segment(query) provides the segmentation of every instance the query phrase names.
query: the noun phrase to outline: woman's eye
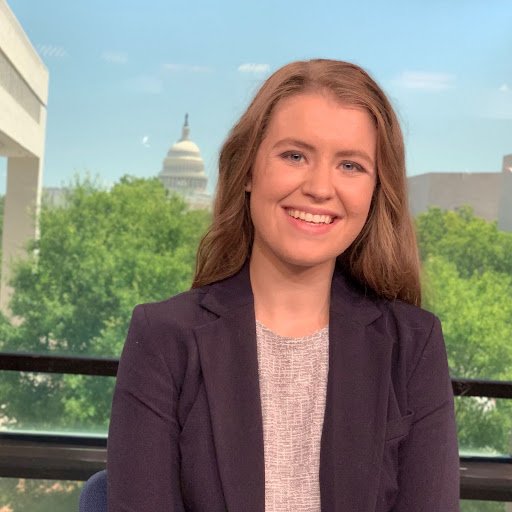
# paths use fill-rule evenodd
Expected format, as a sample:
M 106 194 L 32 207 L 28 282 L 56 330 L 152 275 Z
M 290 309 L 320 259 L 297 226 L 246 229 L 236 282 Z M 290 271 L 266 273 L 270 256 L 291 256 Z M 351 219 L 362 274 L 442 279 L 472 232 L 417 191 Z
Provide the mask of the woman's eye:
M 351 161 L 343 161 L 341 165 L 344 171 L 345 170 L 350 172 L 357 171 L 362 171 L 364 170 L 362 166 L 361 165 Z
M 304 157 L 301 153 L 295 152 L 286 152 L 281 156 L 285 159 L 290 161 L 294 163 L 300 163 L 302 162 Z

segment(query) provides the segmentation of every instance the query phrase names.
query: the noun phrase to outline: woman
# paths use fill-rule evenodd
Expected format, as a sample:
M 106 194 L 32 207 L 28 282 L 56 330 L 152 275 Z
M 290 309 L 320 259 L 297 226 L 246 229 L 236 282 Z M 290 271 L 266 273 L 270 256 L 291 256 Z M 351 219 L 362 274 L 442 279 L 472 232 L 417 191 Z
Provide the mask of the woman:
M 135 307 L 117 378 L 108 440 L 109 511 L 239 511 L 450 512 L 458 510 L 458 458 L 452 396 L 445 350 L 439 320 L 421 309 L 417 250 L 407 204 L 403 140 L 395 114 L 379 86 L 359 67 L 340 61 L 314 60 L 292 63 L 278 70 L 266 81 L 225 142 L 220 155 L 219 177 L 212 224 L 199 247 L 195 280 L 191 291 L 162 302 Z

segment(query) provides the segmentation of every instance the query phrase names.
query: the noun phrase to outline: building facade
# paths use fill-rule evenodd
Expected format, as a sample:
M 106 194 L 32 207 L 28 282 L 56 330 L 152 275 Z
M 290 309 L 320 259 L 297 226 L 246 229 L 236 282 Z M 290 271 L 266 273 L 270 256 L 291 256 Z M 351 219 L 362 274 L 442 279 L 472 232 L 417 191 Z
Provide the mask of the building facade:
M 408 180 L 410 208 L 414 216 L 426 211 L 430 206 L 437 206 L 443 209 L 452 210 L 468 204 L 477 216 L 482 217 L 490 221 L 497 221 L 500 229 L 512 232 L 512 154 L 503 157 L 502 172 L 468 173 L 464 172 L 444 173 L 433 172 L 409 177 Z
M 0 157 L 7 157 L 7 178 L 2 239 L 2 260 L 0 290 L 0 310 L 9 315 L 8 306 L 12 291 L 8 284 L 10 277 L 10 266 L 12 261 L 23 256 L 27 243 L 37 236 L 37 217 L 41 198 L 42 168 L 44 150 L 49 73 L 19 23 L 5 1 L 0 2 Z

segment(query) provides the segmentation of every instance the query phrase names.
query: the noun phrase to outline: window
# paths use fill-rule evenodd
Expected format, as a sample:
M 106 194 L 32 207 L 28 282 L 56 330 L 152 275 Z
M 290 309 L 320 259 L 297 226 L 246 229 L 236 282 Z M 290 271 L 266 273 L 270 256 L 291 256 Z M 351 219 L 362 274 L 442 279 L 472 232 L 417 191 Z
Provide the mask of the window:
M 163 299 L 190 287 L 196 246 L 208 222 L 216 176 L 216 160 L 221 142 L 261 82 L 274 70 L 288 61 L 319 56 L 354 61 L 369 70 L 390 96 L 400 116 L 406 141 L 411 207 L 417 219 L 419 241 L 425 272 L 425 306 L 441 316 L 453 378 L 512 381 L 512 152 L 512 80 L 509 63 L 511 3 L 406 2 L 382 3 L 374 0 L 313 6 L 305 2 L 231 2 L 201 5 L 150 0 L 144 4 L 65 3 L 12 0 L 0 4 L 0 25 L 9 27 L 9 37 L 0 35 L 0 186 L 3 221 L 0 351 L 90 357 L 119 357 L 133 307 L 138 303 Z M 0 429 L 5 432 L 106 433 L 113 377 L 27 372 L 3 373 L 0 384 Z M 462 455 L 510 456 L 512 432 L 510 400 L 481 397 L 462 397 L 456 399 Z M 504 510 L 504 505 L 488 503 L 477 510 Z M 13 493 L 14 483 L 5 481 L 2 493 Z M 36 207 L 39 187 L 43 187 L 41 210 Z M 475 510 L 476 502 L 464 502 L 465 511 Z

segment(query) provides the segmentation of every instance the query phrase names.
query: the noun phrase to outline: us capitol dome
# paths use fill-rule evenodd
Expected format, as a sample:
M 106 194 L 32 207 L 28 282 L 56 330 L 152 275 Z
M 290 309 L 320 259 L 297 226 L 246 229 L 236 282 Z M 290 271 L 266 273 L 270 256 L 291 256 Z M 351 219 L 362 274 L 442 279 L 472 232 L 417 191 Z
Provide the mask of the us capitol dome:
M 190 129 L 188 121 L 188 114 L 186 114 L 181 139 L 172 145 L 163 161 L 163 165 L 159 177 L 165 188 L 178 193 L 183 196 L 191 208 L 210 208 L 212 199 L 206 191 L 208 180 L 199 148 L 194 142 L 190 140 Z

